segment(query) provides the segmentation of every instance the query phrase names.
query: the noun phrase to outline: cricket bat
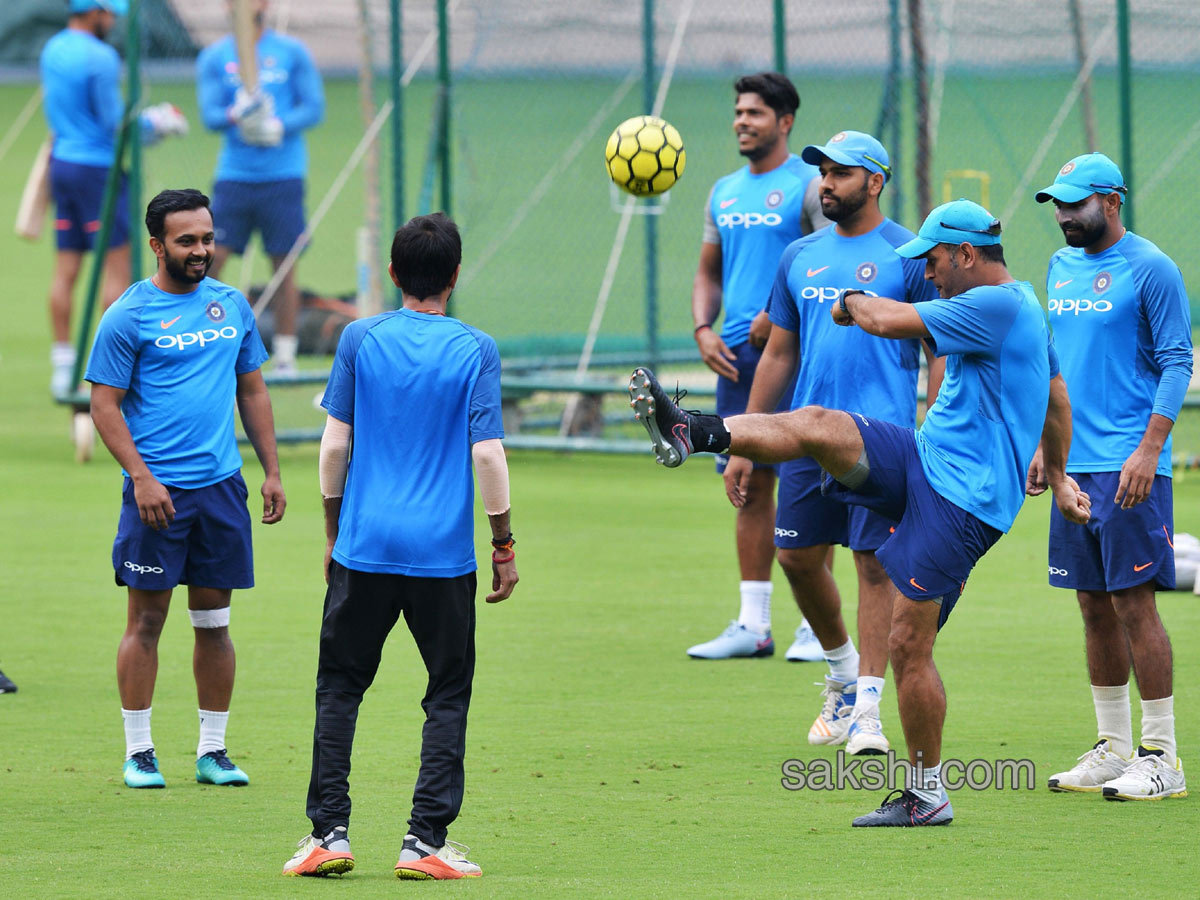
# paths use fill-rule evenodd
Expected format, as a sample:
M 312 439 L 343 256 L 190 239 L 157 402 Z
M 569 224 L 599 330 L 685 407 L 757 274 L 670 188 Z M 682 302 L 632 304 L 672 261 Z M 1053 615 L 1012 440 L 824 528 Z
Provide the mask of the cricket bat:
M 53 138 L 47 137 L 38 151 L 23 190 L 15 222 L 15 231 L 18 236 L 31 241 L 36 241 L 40 239 L 51 198 L 49 171 L 49 164 Z
M 237 50 L 239 71 L 243 89 L 248 93 L 252 93 L 258 86 L 258 74 L 256 52 L 256 39 L 257 31 L 252 0 L 233 0 L 234 35 Z

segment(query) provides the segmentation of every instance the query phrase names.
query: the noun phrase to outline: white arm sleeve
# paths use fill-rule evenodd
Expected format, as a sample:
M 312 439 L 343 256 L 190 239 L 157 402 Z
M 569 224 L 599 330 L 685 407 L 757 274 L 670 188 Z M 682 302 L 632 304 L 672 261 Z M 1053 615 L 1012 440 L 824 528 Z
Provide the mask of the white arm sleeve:
M 710 190 L 708 197 L 705 204 L 704 215 L 704 221 L 702 237 L 702 243 L 721 244 L 720 232 L 712 216 L 711 207 L 713 196 L 715 189 L 715 185 Z
M 500 439 L 489 439 L 473 443 L 472 448 L 472 457 L 485 510 L 488 515 L 499 515 L 509 510 L 510 504 L 509 479 L 505 452 Z
M 319 454 L 319 478 L 321 494 L 325 498 L 334 498 L 343 496 L 346 479 L 352 429 L 351 425 L 332 416 L 328 416 L 321 442 Z

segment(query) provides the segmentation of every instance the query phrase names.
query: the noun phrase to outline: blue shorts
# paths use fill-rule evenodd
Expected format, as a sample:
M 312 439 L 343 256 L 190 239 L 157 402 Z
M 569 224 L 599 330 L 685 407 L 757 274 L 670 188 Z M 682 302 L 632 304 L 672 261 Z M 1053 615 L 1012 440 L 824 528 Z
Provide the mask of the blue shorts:
M 876 551 L 876 556 L 901 594 L 914 600 L 938 600 L 941 606 L 938 627 L 942 627 L 960 596 L 974 565 L 1001 536 L 1001 532 L 942 497 L 928 483 L 918 454 L 914 430 L 856 414 L 851 415 L 863 439 L 870 470 L 866 483 L 854 491 L 826 476 L 821 489 L 828 495 L 848 504 L 865 506 L 898 521 L 894 531 Z
M 100 228 L 104 191 L 109 168 L 67 162 L 51 157 L 49 170 L 51 191 L 55 206 L 56 245 L 58 250 L 91 251 Z M 124 246 L 129 240 L 129 207 L 126 176 L 122 173 L 119 180 L 119 187 L 108 249 Z
M 266 254 L 277 257 L 286 255 L 305 228 L 303 179 L 295 179 L 257 183 L 218 180 L 213 187 L 212 204 L 216 243 L 236 254 L 243 254 L 251 235 L 256 230 L 260 232 Z
M 857 551 L 874 551 L 888 539 L 896 522 L 874 511 L 859 507 L 850 507 L 821 493 L 823 472 L 813 459 L 802 458 L 781 463 L 775 531 L 775 545 L 780 548 L 798 548 L 826 544 L 839 544 Z
M 746 411 L 756 369 L 762 355 L 762 350 L 754 347 L 747 341 L 730 349 L 737 357 L 732 363 L 738 372 L 739 380 L 735 382 L 718 374 L 716 392 L 716 413 L 723 418 L 742 414 Z M 776 412 L 790 411 L 795 389 L 796 373 L 791 378 L 780 399 Z M 719 475 L 724 472 L 728 459 L 728 455 L 720 454 L 716 456 L 716 470 Z M 754 468 L 778 471 L 778 465 L 754 463 Z
M 1049 583 L 1056 587 L 1099 592 L 1121 590 L 1153 581 L 1157 589 L 1170 590 L 1175 588 L 1175 564 L 1173 546 L 1173 511 L 1172 478 L 1156 474 L 1148 500 L 1127 510 L 1114 503 L 1120 472 L 1071 474 L 1092 499 L 1091 518 L 1084 526 L 1068 522 L 1052 503 L 1049 537 Z
M 253 587 L 253 560 L 246 485 L 239 472 L 222 481 L 196 490 L 168 487 L 176 516 L 165 530 L 156 531 L 140 521 L 131 479 L 125 478 L 122 507 L 112 557 L 117 584 L 148 591 L 166 590 L 181 584 L 220 589 L 244 589 Z

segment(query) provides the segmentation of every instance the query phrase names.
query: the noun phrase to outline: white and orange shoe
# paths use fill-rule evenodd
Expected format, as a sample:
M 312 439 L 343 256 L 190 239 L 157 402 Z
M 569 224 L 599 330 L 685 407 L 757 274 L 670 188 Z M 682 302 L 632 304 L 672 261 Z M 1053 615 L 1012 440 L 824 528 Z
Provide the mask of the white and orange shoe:
M 826 675 L 823 692 L 823 709 L 811 726 L 808 735 L 808 743 L 816 745 L 839 745 L 846 742 L 856 698 L 856 680 L 843 684 Z
M 322 839 L 310 833 L 298 843 L 296 852 L 283 868 L 283 875 L 322 877 L 349 872 L 354 868 L 355 862 L 351 852 L 346 827 L 337 825 Z
M 432 848 L 410 833 L 404 839 L 403 846 L 395 870 L 397 878 L 419 880 L 444 880 L 482 876 L 482 871 L 480 867 L 466 858 L 470 848 L 448 840 L 441 848 Z

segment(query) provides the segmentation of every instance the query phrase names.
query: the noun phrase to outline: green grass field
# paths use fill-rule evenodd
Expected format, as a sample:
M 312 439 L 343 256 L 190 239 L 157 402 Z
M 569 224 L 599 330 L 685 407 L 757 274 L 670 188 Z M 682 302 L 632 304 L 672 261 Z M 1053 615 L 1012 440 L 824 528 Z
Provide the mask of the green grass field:
M 510 458 L 521 583 L 511 601 L 479 608 L 479 661 L 469 739 L 467 801 L 450 837 L 470 844 L 487 877 L 446 889 L 482 898 L 719 897 L 989 897 L 1182 896 L 1195 892 L 1200 864 L 1187 848 L 1200 823 L 1200 800 L 1126 805 L 1038 790 L 957 793 L 955 824 L 937 830 L 857 831 L 848 822 L 883 799 L 876 792 L 789 792 L 779 785 L 783 761 L 833 756 L 804 741 L 819 701 L 820 665 L 784 663 L 781 654 L 799 620 L 779 574 L 774 626 L 781 653 L 774 659 L 707 664 L 686 659 L 683 648 L 711 636 L 737 611 L 731 512 L 706 461 L 665 473 L 649 459 L 518 453 Z M 439 888 L 398 885 L 391 871 L 403 836 L 418 754 L 423 669 L 407 635 L 395 633 L 360 719 L 353 777 L 355 873 L 337 884 L 280 878 L 279 870 L 308 826 L 305 814 L 323 550 L 314 445 L 284 448 L 281 462 L 291 505 L 283 524 L 256 528 L 258 588 L 235 599 L 232 629 L 241 660 L 228 741 L 253 781 L 245 790 L 200 787 L 192 779 L 196 723 L 187 620 L 177 607 L 162 640 L 153 730 L 168 789 L 135 793 L 121 784 L 122 732 L 113 666 L 126 603 L 112 581 L 109 554 L 119 499 L 120 471 L 101 449 L 90 466 L 72 462 L 67 412 L 49 403 L 44 295 L 50 267 L 49 246 L 19 244 L 6 227 L 0 234 L 6 305 L 0 339 L 5 418 L 0 434 L 0 557 L 7 580 L 0 667 L 21 686 L 18 695 L 0 697 L 1 896 L 25 898 L 384 896 Z M 937 649 L 950 700 L 944 753 L 960 759 L 1028 758 L 1036 764 L 1039 785 L 1088 747 L 1094 727 L 1075 601 L 1045 583 L 1046 500 L 1030 501 L 1011 533 L 981 562 Z M 460 311 L 490 327 L 502 317 L 516 329 L 554 331 L 563 302 L 585 325 L 614 226 L 596 148 L 535 216 L 552 224 L 585 219 L 608 238 L 531 252 L 521 230 Z M 712 178 L 733 167 L 723 90 L 708 83 L 679 88 L 713 125 L 684 127 L 691 113 L 671 113 L 699 151 L 663 222 L 664 320 L 681 326 L 699 229 L 699 206 Z M 1181 754 L 1198 779 L 1200 597 L 1164 594 L 1159 605 L 1176 648 L 1177 726 Z M 857 102 L 874 101 L 876 87 L 865 82 L 834 105 L 806 105 L 807 133 L 830 134 Z M 353 282 L 330 242 L 319 242 L 305 262 L 313 284 L 339 291 Z M 29 132 L 0 167 L 0 198 L 12 209 L 39 137 Z M 465 188 L 461 196 L 470 227 L 500 222 L 529 181 L 516 178 L 488 209 Z M 1177 530 L 1200 533 L 1200 477 L 1189 472 L 1175 482 Z M 640 314 L 639 242 L 632 242 L 621 302 Z M 212 142 L 199 136 L 180 156 L 206 185 Z M 851 568 L 844 552 L 836 565 L 851 622 L 854 608 Z M 894 745 L 902 741 L 890 682 L 882 709 Z M 0 87 L 0 111 L 19 109 L 28 89 Z M 331 118 L 353 119 L 349 100 L 331 106 Z M 322 143 L 313 155 L 327 161 L 345 150 Z M 476 137 L 476 161 L 487 160 L 491 145 Z M 336 213 L 343 230 L 356 221 L 352 208 Z M 314 181 L 327 184 L 333 173 L 314 166 Z M 568 113 L 587 121 L 586 102 Z M 490 103 L 464 89 L 464 102 Z

